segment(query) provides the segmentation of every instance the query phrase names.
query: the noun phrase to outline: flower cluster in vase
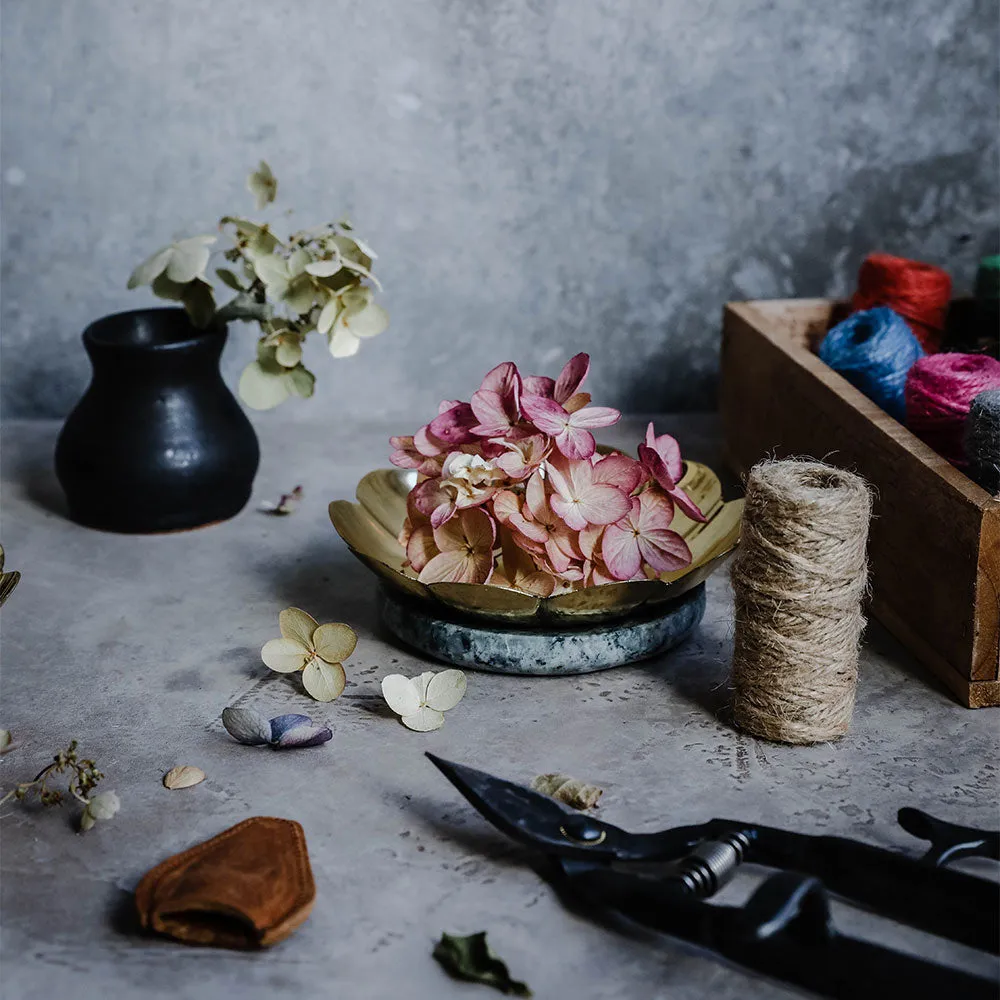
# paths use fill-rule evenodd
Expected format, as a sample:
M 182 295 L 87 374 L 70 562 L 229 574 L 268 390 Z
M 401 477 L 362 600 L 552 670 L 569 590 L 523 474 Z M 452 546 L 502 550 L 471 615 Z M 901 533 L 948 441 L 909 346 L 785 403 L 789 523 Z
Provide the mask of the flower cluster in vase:
M 215 275 L 235 293 L 230 301 L 217 309 L 212 284 L 205 277 L 217 236 L 201 235 L 180 240 L 160 249 L 135 269 L 127 282 L 129 288 L 149 285 L 156 296 L 183 304 L 196 327 L 203 328 L 237 319 L 256 322 L 261 330 L 256 359 L 243 370 L 239 385 L 240 396 L 251 408 L 270 409 L 294 395 L 308 399 L 314 392 L 315 376 L 303 365 L 303 342 L 313 330 L 325 335 L 333 358 L 349 357 L 357 353 L 363 339 L 374 337 L 388 328 L 388 313 L 374 301 L 374 288 L 382 289 L 371 270 L 376 255 L 356 234 L 347 220 L 293 232 L 283 241 L 266 225 L 235 216 L 224 216 L 218 226 L 232 236 L 232 244 L 222 255 L 234 268 L 216 268 Z M 278 181 L 264 161 L 246 182 L 260 210 L 275 199 Z
M 672 436 L 656 434 L 652 422 L 638 448 L 638 461 L 621 453 L 599 454 L 592 431 L 618 422 L 621 413 L 610 407 L 590 406 L 590 395 L 580 390 L 589 371 L 589 356 L 581 352 L 568 362 L 557 379 L 522 375 L 511 361 L 489 371 L 470 401 L 443 401 L 435 419 L 411 436 L 391 438 L 393 464 L 418 471 L 418 481 L 407 498 L 407 515 L 399 539 L 410 567 L 422 582 L 491 583 L 546 597 L 569 590 L 621 581 L 644 580 L 689 566 L 692 556 L 684 538 L 670 527 L 677 508 L 696 521 L 706 519 L 679 484 L 684 470 L 679 445 Z

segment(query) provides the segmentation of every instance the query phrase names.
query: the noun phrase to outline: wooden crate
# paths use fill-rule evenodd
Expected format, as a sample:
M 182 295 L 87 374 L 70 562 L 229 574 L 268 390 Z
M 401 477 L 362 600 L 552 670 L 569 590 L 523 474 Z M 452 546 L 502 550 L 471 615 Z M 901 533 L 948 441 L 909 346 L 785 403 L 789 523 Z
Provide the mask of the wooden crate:
M 877 490 L 869 547 L 872 576 L 871 613 L 902 641 L 969 708 L 1000 704 L 1000 502 L 956 469 L 817 358 L 813 351 L 840 306 L 827 300 L 780 300 L 729 303 L 724 310 L 720 402 L 729 463 L 742 475 L 762 457 L 812 456 L 861 473 Z

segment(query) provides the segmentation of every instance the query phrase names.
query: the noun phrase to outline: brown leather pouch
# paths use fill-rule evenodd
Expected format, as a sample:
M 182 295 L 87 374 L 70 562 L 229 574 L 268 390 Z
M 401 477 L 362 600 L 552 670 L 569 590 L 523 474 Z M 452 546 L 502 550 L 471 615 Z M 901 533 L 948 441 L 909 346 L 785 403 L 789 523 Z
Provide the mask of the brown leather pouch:
M 266 947 L 284 939 L 308 917 L 314 903 L 315 889 L 302 828 L 297 822 L 271 817 L 253 817 L 194 847 L 167 859 L 147 873 L 136 888 L 135 898 L 141 926 L 191 944 L 250 949 Z

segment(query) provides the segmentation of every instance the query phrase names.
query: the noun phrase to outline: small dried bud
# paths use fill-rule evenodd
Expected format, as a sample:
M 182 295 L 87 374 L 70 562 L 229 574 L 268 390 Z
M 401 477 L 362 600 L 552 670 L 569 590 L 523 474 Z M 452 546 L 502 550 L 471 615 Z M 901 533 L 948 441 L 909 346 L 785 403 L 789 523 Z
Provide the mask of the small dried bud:
M 532 788 L 536 791 L 550 796 L 575 809 L 584 810 L 596 807 L 604 789 L 558 773 L 538 775 L 532 782 Z

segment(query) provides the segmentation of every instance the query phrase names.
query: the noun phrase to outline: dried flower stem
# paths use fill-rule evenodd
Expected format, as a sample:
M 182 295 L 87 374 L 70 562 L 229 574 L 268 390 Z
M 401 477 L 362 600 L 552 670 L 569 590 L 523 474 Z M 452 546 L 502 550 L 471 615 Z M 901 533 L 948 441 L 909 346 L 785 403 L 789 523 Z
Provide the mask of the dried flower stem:
M 29 781 L 20 783 L 0 798 L 0 806 L 12 799 L 23 802 L 33 792 L 37 793 L 40 802 L 44 805 L 58 805 L 63 801 L 64 793 L 47 787 L 47 782 L 53 774 L 61 774 L 67 771 L 72 772 L 67 789 L 70 795 L 86 806 L 90 801 L 88 795 L 104 776 L 96 767 L 94 759 L 77 759 L 77 740 L 72 740 L 66 750 L 54 754 L 53 761 L 40 770 L 36 776 Z

